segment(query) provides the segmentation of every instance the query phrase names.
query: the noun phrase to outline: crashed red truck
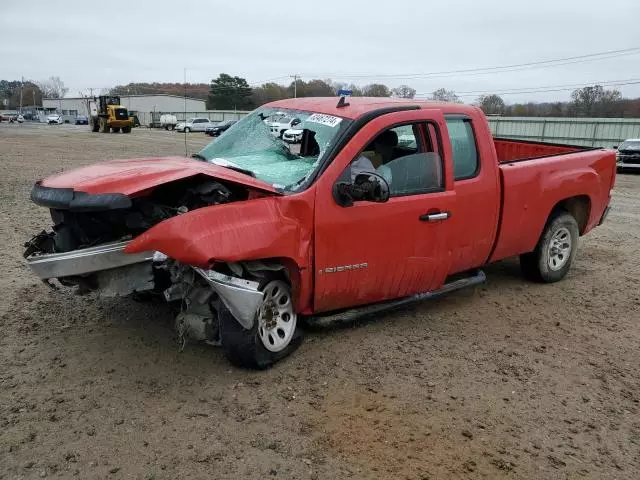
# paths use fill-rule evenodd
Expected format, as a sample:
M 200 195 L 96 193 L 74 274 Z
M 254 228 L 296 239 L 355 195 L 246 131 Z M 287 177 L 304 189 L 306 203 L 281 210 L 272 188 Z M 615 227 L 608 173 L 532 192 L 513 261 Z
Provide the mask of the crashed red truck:
M 344 106 L 332 98 L 305 98 L 273 102 L 249 114 L 193 158 L 173 157 L 112 161 L 85 167 L 37 181 L 30 196 L 35 203 L 50 208 L 54 226 L 28 241 L 25 256 L 29 266 L 44 280 L 112 296 L 154 292 L 181 306 L 175 321 L 179 336 L 221 346 L 232 363 L 262 369 L 292 352 L 300 344 L 299 321 L 322 322 L 347 319 L 428 298 L 484 281 L 483 265 L 518 255 L 524 275 L 536 281 L 553 282 L 564 278 L 576 253 L 579 238 L 604 221 L 615 179 L 615 152 L 607 150 L 493 138 L 483 113 L 473 106 L 385 99 L 353 98 Z M 269 132 L 269 116 L 286 114 L 301 119 L 301 144 L 291 146 Z

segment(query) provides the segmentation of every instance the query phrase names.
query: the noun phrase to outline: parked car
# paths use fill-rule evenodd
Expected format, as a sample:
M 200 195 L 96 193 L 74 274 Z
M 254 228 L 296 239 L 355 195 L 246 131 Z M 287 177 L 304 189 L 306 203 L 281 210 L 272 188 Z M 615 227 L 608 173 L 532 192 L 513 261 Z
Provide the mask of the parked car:
M 618 146 L 616 158 L 617 158 L 617 168 L 621 172 L 627 169 L 632 170 L 640 171 L 640 139 L 628 139 Z
M 228 120 L 218 123 L 217 125 L 209 126 L 205 128 L 205 133 L 210 136 L 214 137 L 218 136 L 226 131 L 230 127 L 236 123 L 237 123 L 237 120 Z
M 271 132 L 275 137 L 283 138 L 284 132 L 295 127 L 301 123 L 300 118 L 294 116 L 286 115 L 277 120 L 268 123 Z
M 80 115 L 75 117 L 75 125 L 88 125 L 88 116 Z
M 47 123 L 50 124 L 60 124 L 64 123 L 62 116 L 58 114 L 51 114 L 47 116 Z
M 215 125 L 207 118 L 190 118 L 185 122 L 181 122 L 176 125 L 175 129 L 179 132 L 204 132 L 206 128 Z
M 23 115 L 19 114 L 3 114 L 1 115 L 0 116 L 0 122 L 5 121 L 11 123 L 17 122 L 19 123 L 23 123 L 24 119 Z
M 299 124 L 298 128 L 290 128 L 284 131 L 282 138 L 285 142 L 290 143 L 299 143 L 301 142 L 304 131 Z
M 607 216 L 616 174 L 615 151 L 494 138 L 482 110 L 469 105 L 361 97 L 350 99 L 350 107 L 341 107 L 334 98 L 287 99 L 267 104 L 242 119 L 218 141 L 210 143 L 193 158 L 165 157 L 96 163 L 37 181 L 31 192 L 32 202 L 50 209 L 56 228 L 37 235 L 28 243 L 24 255 L 31 269 L 42 279 L 114 296 L 146 291 L 164 292 L 163 299 L 181 305 L 175 324 L 182 345 L 188 339 L 221 346 L 230 361 L 246 367 L 265 368 L 293 352 L 302 340 L 297 319 L 321 323 L 343 321 L 437 296 L 486 281 L 481 266 L 518 255 L 525 277 L 547 283 L 563 280 L 576 256 L 579 238 L 601 224 Z M 291 150 L 263 124 L 264 116 L 276 110 L 286 110 L 290 118 L 300 118 L 304 126 L 300 148 Z M 413 135 L 415 141 L 399 143 L 399 135 Z

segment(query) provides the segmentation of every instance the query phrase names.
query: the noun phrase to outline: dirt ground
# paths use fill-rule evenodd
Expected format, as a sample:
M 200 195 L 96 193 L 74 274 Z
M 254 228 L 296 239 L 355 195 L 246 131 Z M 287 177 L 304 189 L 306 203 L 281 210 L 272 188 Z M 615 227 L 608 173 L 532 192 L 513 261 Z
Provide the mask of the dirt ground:
M 487 268 L 488 284 L 351 326 L 307 332 L 304 344 L 293 356 L 264 373 L 232 368 L 217 348 L 192 345 L 179 354 L 173 339 L 173 318 L 166 305 L 74 295 L 69 291 L 51 291 L 31 274 L 21 256 L 23 242 L 49 224 L 48 211 L 29 202 L 29 192 L 34 180 L 52 173 L 105 159 L 184 154 L 184 135 L 136 128 L 131 134 L 90 134 L 88 127 L 8 125 L 0 126 L 0 237 L 3 243 L 0 252 L 0 479 L 41 478 L 175 479 L 180 478 L 314 478 L 433 479 L 466 478 L 640 479 L 640 202 L 640 175 L 618 175 L 612 212 L 606 224 L 585 237 L 567 280 L 553 285 L 531 284 L 521 278 L 517 261 L 505 261 Z M 188 136 L 189 153 L 195 152 L 209 140 L 200 133 Z

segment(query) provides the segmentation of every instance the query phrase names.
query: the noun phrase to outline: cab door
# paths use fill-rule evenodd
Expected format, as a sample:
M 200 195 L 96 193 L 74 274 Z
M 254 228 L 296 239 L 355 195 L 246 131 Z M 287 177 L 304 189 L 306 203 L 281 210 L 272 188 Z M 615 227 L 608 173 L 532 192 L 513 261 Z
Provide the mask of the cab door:
M 449 246 L 452 223 L 450 219 L 456 215 L 456 195 L 453 189 L 451 155 L 446 123 L 440 110 L 411 110 L 386 114 L 371 121 L 355 134 L 319 179 L 316 188 L 314 273 L 315 277 L 314 311 L 319 312 L 388 300 L 437 289 L 443 284 L 451 265 Z M 373 144 L 382 151 L 374 153 L 383 159 L 376 171 L 389 179 L 391 198 L 385 203 L 358 201 L 347 207 L 338 205 L 333 196 L 333 185 L 340 179 L 349 178 L 350 165 Z M 387 145 L 378 145 L 381 138 L 385 139 Z

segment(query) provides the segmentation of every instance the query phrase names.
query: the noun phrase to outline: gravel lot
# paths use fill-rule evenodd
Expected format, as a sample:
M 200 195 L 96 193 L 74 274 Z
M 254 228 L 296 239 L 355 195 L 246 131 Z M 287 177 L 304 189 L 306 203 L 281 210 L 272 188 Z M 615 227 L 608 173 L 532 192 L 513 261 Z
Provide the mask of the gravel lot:
M 619 175 L 614 195 L 614 209 L 606 223 L 583 239 L 574 267 L 565 281 L 552 285 L 530 284 L 520 278 L 517 260 L 490 265 L 486 285 L 348 327 L 307 332 L 305 343 L 293 356 L 266 372 L 250 372 L 231 367 L 217 348 L 192 345 L 179 354 L 173 341 L 172 316 L 166 305 L 107 299 L 49 290 L 30 273 L 22 260 L 22 243 L 49 224 L 48 211 L 30 203 L 28 196 L 34 180 L 55 172 L 106 159 L 185 154 L 184 135 L 136 128 L 131 134 L 90 134 L 87 126 L 0 125 L 1 186 L 0 191 L 1 285 L 0 321 L 0 479 L 55 477 L 59 478 L 160 479 L 193 478 L 328 478 L 433 479 L 456 478 L 640 478 L 640 253 L 640 175 Z M 197 152 L 210 139 L 202 134 L 188 135 L 189 153 Z

